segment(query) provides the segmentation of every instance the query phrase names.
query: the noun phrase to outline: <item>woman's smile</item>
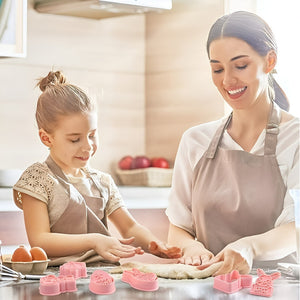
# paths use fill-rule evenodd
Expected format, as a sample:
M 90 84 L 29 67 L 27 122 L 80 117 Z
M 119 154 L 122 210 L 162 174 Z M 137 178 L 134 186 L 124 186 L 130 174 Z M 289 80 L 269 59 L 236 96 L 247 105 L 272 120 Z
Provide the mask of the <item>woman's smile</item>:
M 245 87 L 236 89 L 227 90 L 228 95 L 232 100 L 233 98 L 233 100 L 238 98 L 244 94 L 247 88 L 246 85 Z

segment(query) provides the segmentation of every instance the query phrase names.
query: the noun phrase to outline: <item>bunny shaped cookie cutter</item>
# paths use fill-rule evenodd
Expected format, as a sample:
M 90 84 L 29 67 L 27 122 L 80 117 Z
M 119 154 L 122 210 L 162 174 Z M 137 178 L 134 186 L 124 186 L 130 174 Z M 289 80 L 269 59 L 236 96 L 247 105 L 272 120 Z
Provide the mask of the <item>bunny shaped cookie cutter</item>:
M 273 281 L 281 276 L 281 272 L 276 272 L 269 275 L 268 275 L 261 269 L 257 269 L 258 278 L 252 286 L 250 292 L 251 294 L 261 296 L 267 297 L 271 297 L 273 292 Z

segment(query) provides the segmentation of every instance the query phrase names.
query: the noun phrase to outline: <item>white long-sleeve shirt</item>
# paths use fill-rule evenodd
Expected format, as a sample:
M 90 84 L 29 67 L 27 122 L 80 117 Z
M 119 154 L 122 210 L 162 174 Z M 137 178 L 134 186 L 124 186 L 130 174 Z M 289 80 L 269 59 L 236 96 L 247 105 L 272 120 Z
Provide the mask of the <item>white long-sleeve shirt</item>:
M 191 207 L 192 181 L 194 169 L 197 163 L 206 151 L 215 132 L 220 125 L 223 119 L 207 123 L 196 126 L 189 129 L 184 133 L 180 142 L 175 162 L 171 189 L 168 206 L 166 213 L 171 223 L 176 226 L 184 229 L 192 234 L 193 222 Z M 291 120 L 280 124 L 276 150 L 276 156 L 283 181 L 287 188 L 282 212 L 276 221 L 274 227 L 294 221 L 294 203 L 289 192 L 290 189 L 300 189 L 299 168 L 299 141 L 300 137 L 299 133 L 300 121 L 298 117 Z M 240 145 L 236 143 L 226 131 L 225 131 L 221 142 L 219 146 L 224 149 L 233 150 L 243 150 Z M 264 155 L 264 143 L 266 131 L 264 129 L 249 153 L 256 155 Z

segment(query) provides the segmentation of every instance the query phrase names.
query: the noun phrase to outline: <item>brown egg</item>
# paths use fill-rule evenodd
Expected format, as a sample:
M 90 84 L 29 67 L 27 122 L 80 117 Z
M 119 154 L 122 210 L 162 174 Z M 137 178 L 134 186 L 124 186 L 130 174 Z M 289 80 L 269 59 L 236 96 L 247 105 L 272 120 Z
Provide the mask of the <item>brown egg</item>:
M 28 262 L 32 261 L 32 256 L 30 252 L 26 249 L 24 245 L 20 245 L 13 253 L 11 260 L 13 262 Z
M 47 260 L 48 258 L 46 253 L 42 248 L 38 247 L 34 247 L 30 249 L 30 253 L 31 253 L 33 261 L 34 260 Z

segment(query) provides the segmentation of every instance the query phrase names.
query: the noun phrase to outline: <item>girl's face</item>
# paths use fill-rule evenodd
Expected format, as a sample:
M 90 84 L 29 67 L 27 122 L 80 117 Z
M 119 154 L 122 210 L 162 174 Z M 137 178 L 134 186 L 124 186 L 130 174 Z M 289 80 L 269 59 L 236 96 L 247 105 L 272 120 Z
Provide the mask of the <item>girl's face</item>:
M 52 158 L 61 168 L 66 174 L 70 174 L 74 176 L 80 176 L 80 168 L 85 167 L 93 154 L 96 152 L 98 144 L 97 129 L 97 116 L 96 112 L 88 112 L 86 113 L 78 113 L 67 116 L 63 116 L 58 119 L 58 123 L 53 133 L 49 136 L 51 143 L 50 149 Z
M 257 103 L 257 102 L 266 100 L 268 93 L 268 75 L 266 70 L 267 62 L 267 57 L 262 57 L 250 46 L 242 40 L 235 38 L 227 37 L 213 41 L 210 46 L 210 61 L 213 81 L 226 102 L 234 109 L 245 109 Z

